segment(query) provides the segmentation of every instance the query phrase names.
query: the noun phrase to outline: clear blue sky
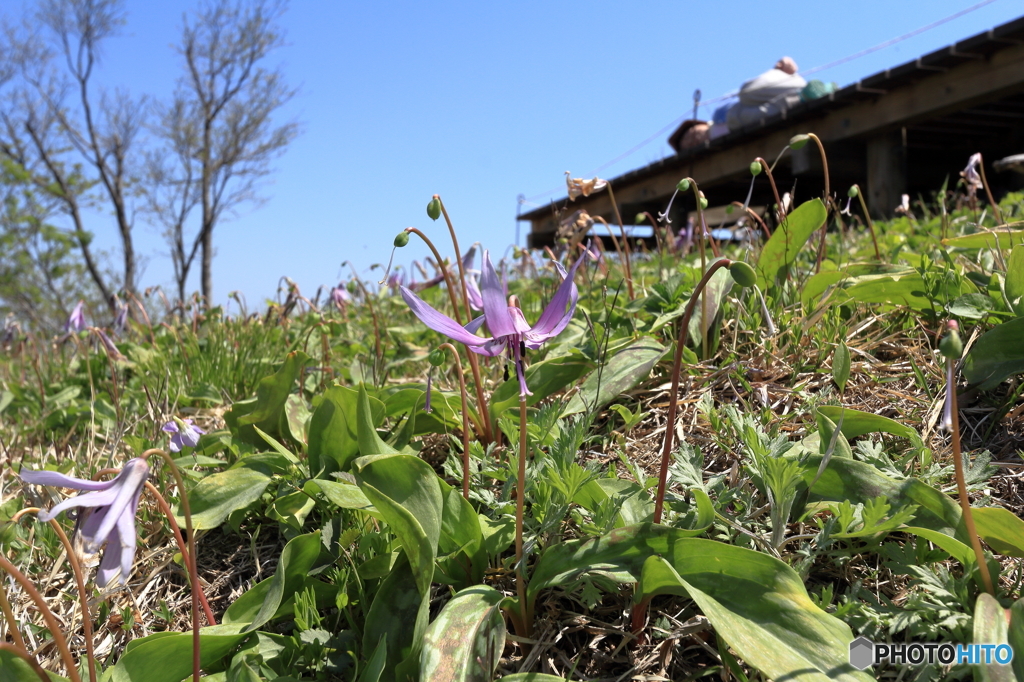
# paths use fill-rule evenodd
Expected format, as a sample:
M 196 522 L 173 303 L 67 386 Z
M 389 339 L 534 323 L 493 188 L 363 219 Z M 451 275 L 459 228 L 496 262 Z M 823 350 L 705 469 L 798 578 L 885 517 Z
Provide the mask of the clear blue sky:
M 303 133 L 276 164 L 261 207 L 248 208 L 216 229 L 215 298 L 223 303 L 229 290 L 242 290 L 252 306 L 273 295 L 281 275 L 293 278 L 307 296 L 342 277 L 341 262 L 351 260 L 364 277 L 378 279 L 368 266 L 388 260 L 393 235 L 410 225 L 429 230 L 445 255 L 450 251 L 441 222 L 431 223 L 424 210 L 433 192 L 443 196 L 464 245 L 476 241 L 499 253 L 515 240 L 517 196 L 521 193 L 541 203 L 564 195 L 564 171 L 591 176 L 596 170 L 692 109 L 692 91 L 700 87 L 705 100 L 726 93 L 788 54 L 806 71 L 915 30 L 977 3 L 970 0 L 761 3 L 752 1 L 686 2 L 341 2 L 294 0 L 283 19 L 288 45 L 271 58 L 301 91 L 280 115 L 302 122 Z M 171 46 L 177 39 L 182 16 L 194 3 L 183 0 L 128 0 L 129 21 L 122 36 L 108 41 L 96 82 L 162 98 L 169 94 L 181 67 Z M 1024 13 L 1020 0 L 999 0 L 901 43 L 813 76 L 846 84 L 1010 20 Z M 142 283 L 170 285 L 172 270 L 159 231 L 139 220 L 136 246 L 148 260 Z M 599 171 L 608 179 L 671 154 L 666 133 L 632 155 Z M 97 214 L 90 225 L 100 244 L 114 249 L 114 223 Z M 396 259 L 405 264 L 426 253 L 414 240 Z M 23 2 L 0 2 L 0 17 L 14 18 Z

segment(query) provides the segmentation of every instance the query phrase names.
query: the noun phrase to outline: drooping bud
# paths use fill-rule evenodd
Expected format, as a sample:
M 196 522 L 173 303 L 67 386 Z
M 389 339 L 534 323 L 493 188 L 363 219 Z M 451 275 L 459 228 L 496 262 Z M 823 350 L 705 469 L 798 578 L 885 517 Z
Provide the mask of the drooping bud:
M 635 224 L 642 224 L 644 221 L 646 217 L 644 213 L 637 213 L 635 217 Z
M 755 161 L 750 164 L 750 171 L 753 176 L 757 176 L 763 171 L 763 167 L 759 161 Z
M 702 191 L 699 194 L 699 201 L 701 210 L 707 209 L 708 205 L 708 201 L 704 195 Z
M 847 194 L 849 198 L 856 198 L 859 194 L 859 187 L 856 185 L 852 185 L 848 190 Z
M 728 267 L 733 280 L 742 287 L 747 288 L 754 286 L 757 278 L 754 269 L 748 263 L 741 261 L 732 261 Z
M 735 207 L 733 204 L 726 205 L 725 212 L 727 215 L 731 215 L 734 211 Z
M 441 203 L 439 197 L 435 195 L 427 205 L 427 215 L 433 220 L 438 220 L 441 215 Z
M 408 232 L 404 231 L 398 233 L 394 239 L 394 247 L 397 248 L 405 247 L 409 243 L 410 237 Z
M 440 367 L 445 361 L 445 352 L 439 348 L 432 351 L 428 356 L 428 360 L 431 365 L 435 367 Z
M 963 351 L 963 344 L 958 332 L 958 322 L 951 320 L 947 322 L 947 333 L 941 340 L 939 344 L 939 350 L 944 357 L 955 360 L 961 358 Z
M 789 144 L 791 150 L 795 151 L 800 149 L 804 147 L 810 139 L 809 135 L 803 134 L 799 134 L 792 137 Z
M 689 178 L 683 178 L 677 185 L 677 190 L 681 192 L 685 192 L 689 191 L 690 186 L 690 182 Z

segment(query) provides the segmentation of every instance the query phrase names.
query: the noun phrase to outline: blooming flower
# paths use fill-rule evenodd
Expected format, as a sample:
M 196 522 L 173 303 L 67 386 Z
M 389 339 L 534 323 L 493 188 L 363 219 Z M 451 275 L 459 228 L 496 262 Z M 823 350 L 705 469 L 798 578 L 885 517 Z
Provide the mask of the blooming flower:
M 565 173 L 569 198 L 573 201 L 580 196 L 588 197 L 591 194 L 600 191 L 606 187 L 608 183 L 604 180 L 596 177 L 590 180 L 585 180 L 581 178 L 571 178 L 571 173 L 567 170 Z
M 528 323 L 518 307 L 506 303 L 502 285 L 486 251 L 484 251 L 480 286 L 481 300 L 484 314 L 463 327 L 458 322 L 434 309 L 405 287 L 401 287 L 401 294 L 414 314 L 430 328 L 466 345 L 472 352 L 493 357 L 506 353 L 515 366 L 522 396 L 532 395 L 526 386 L 524 356 L 526 348 L 535 349 L 559 334 L 567 326 L 574 312 L 578 298 L 578 290 L 572 278 L 586 255 L 578 259 L 567 274 L 560 264 L 554 263 L 564 280 L 534 326 Z M 474 333 L 485 321 L 492 337 L 480 337 Z
M 114 330 L 120 333 L 124 331 L 127 327 L 127 325 L 129 310 L 127 302 L 122 304 L 118 299 L 116 301 L 117 312 L 113 324 Z
M 90 492 L 67 499 L 48 510 L 39 513 L 39 520 L 49 521 L 61 512 L 71 508 L 80 508 L 75 531 L 76 547 L 80 546 L 85 554 L 95 554 L 105 547 L 98 569 L 96 580 L 98 587 L 105 587 L 120 571 L 120 583 L 124 583 L 130 574 L 136 547 L 136 532 L 134 520 L 140 497 L 149 473 L 149 467 L 145 460 L 136 458 L 127 461 L 118 476 L 108 481 L 92 481 L 79 479 L 50 471 L 21 470 L 20 476 L 26 483 L 68 488 Z
M 965 183 L 969 199 L 974 199 L 976 195 L 977 190 L 983 188 L 983 186 L 980 175 L 978 171 L 982 158 L 980 153 L 975 153 L 969 159 L 967 166 L 961 173 Z
M 183 447 L 196 447 L 199 441 L 201 435 L 207 433 L 198 427 L 193 425 L 191 419 L 185 419 L 183 420 L 173 420 L 166 423 L 162 428 L 163 431 L 172 434 L 169 447 L 172 452 L 180 452 Z
M 84 313 L 84 302 L 80 300 L 75 307 L 69 316 L 64 328 L 66 332 L 78 332 L 84 329 L 86 325 Z
M 330 297 L 336 308 L 340 311 L 344 311 L 345 307 L 351 300 L 351 296 L 345 287 L 341 283 L 337 286 L 332 288 L 330 292 Z

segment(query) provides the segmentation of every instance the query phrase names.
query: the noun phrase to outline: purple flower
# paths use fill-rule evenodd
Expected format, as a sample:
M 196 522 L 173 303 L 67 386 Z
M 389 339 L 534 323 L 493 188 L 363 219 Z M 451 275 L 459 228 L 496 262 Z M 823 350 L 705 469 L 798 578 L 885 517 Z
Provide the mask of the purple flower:
M 199 441 L 201 435 L 207 433 L 198 427 L 193 425 L 191 419 L 186 419 L 182 420 L 173 420 L 166 423 L 162 428 L 163 431 L 172 434 L 170 441 L 170 450 L 176 453 L 181 451 L 183 447 L 196 447 Z
M 331 299 L 334 304 L 339 311 L 343 311 L 345 307 L 351 300 L 351 296 L 343 285 L 339 284 L 338 286 L 332 288 L 330 293 Z
M 38 516 L 41 521 L 49 521 L 62 511 L 76 507 L 81 509 L 76 523 L 75 534 L 85 554 L 95 554 L 105 547 L 95 581 L 100 588 L 105 587 L 120 571 L 120 583 L 125 583 L 131 572 L 136 546 L 135 515 L 143 488 L 149 473 L 149 467 L 145 460 L 136 458 L 127 461 L 118 476 L 108 481 L 92 481 L 79 479 L 50 471 L 33 471 L 23 469 L 19 475 L 26 483 L 68 488 L 89 492 L 65 500 L 47 511 L 40 512 Z
M 117 312 L 113 324 L 114 330 L 118 332 L 123 332 L 127 327 L 127 325 L 129 310 L 127 303 L 122 304 L 118 299 L 117 304 Z
M 84 302 L 80 300 L 75 307 L 69 316 L 64 328 L 66 333 L 79 332 L 85 328 L 86 324 L 84 313 Z
M 405 287 L 401 287 L 401 294 L 415 315 L 430 328 L 466 345 L 472 352 L 493 357 L 506 353 L 515 366 L 522 396 L 531 395 L 526 385 L 523 358 L 526 348 L 535 349 L 559 334 L 571 320 L 578 298 L 578 291 L 573 279 L 576 270 L 583 261 L 585 256 L 575 262 L 568 274 L 560 264 L 554 263 L 564 280 L 534 326 L 529 325 L 518 307 L 506 303 L 502 285 L 490 260 L 489 253 L 484 251 L 480 286 L 481 300 L 484 314 L 463 327 L 454 320 L 434 309 Z M 474 333 L 485 321 L 492 337 L 480 337 Z
M 984 187 L 983 186 L 978 169 L 981 163 L 981 153 L 975 153 L 969 159 L 968 164 L 961 175 L 964 179 L 969 197 L 973 199 L 976 195 L 977 190 Z

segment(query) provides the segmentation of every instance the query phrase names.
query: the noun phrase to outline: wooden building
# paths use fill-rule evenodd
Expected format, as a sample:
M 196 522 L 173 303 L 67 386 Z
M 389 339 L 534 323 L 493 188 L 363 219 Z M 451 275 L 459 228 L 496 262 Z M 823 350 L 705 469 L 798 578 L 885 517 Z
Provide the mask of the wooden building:
M 842 197 L 853 182 L 865 189 L 870 212 L 879 217 L 891 215 L 903 193 L 928 198 L 948 178 L 952 187 L 971 154 L 982 151 L 988 179 L 998 193 L 1024 186 L 1024 175 L 1010 171 L 995 172 L 991 163 L 1006 156 L 1024 153 L 1024 21 L 1023 17 L 864 79 L 817 100 L 802 103 L 778 114 L 610 180 L 625 222 L 644 210 L 654 215 L 664 210 L 678 181 L 687 175 L 696 179 L 712 207 L 746 198 L 750 180 L 749 163 L 759 156 L 772 162 L 795 134 L 813 132 L 823 141 L 828 157 L 831 188 Z M 528 246 L 536 248 L 552 244 L 560 221 L 579 209 L 616 223 L 607 190 L 569 202 L 566 196 L 520 216 L 531 223 Z M 817 148 L 812 142 L 796 153 L 786 152 L 774 172 L 780 192 L 793 191 L 797 203 L 821 194 L 825 182 Z M 672 225 L 685 224 L 686 213 L 694 208 L 691 193 L 673 206 Z M 773 201 L 768 183 L 761 177 L 756 184 L 751 204 L 770 205 Z

